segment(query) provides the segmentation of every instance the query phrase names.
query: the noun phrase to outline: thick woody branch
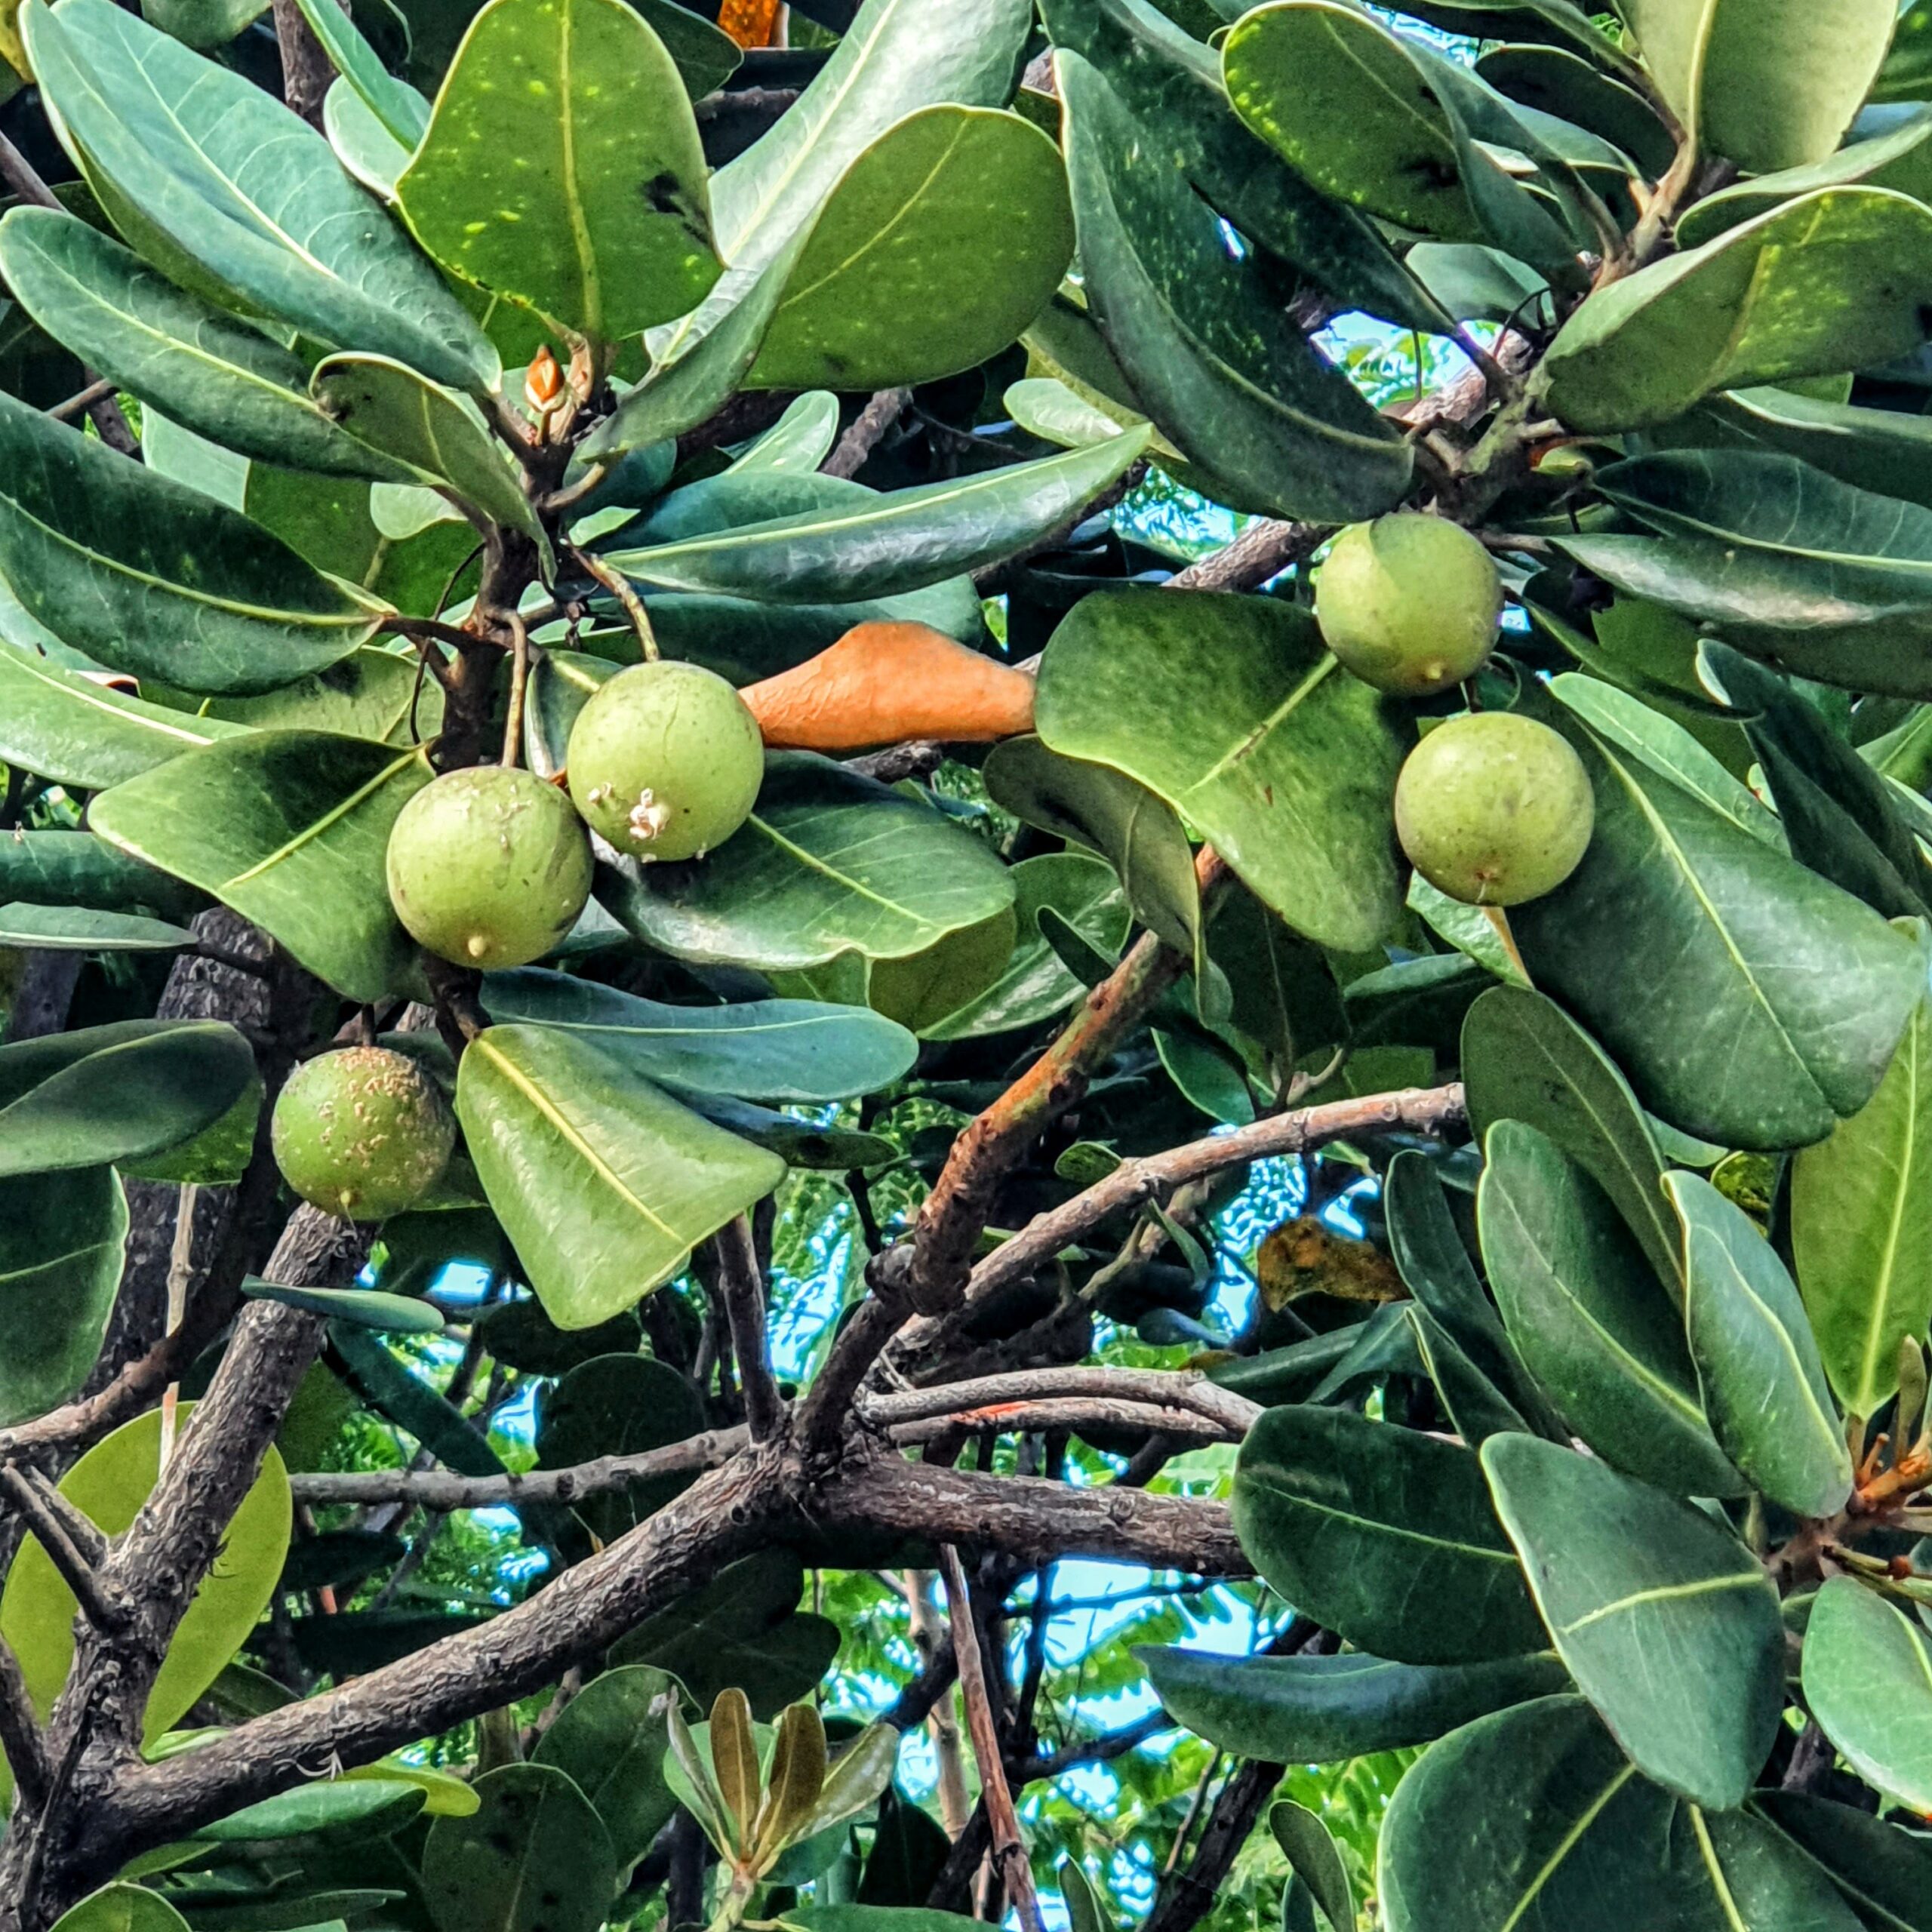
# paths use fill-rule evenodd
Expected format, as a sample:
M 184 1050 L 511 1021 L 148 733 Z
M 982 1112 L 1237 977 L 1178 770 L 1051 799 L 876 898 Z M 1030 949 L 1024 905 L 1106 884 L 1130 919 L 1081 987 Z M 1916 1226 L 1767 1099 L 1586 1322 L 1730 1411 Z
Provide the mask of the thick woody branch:
M 771 1373 L 768 1348 L 765 1302 L 756 1250 L 749 1219 L 741 1214 L 718 1231 L 712 1240 L 712 1284 L 726 1311 L 749 1430 L 753 1441 L 766 1441 L 782 1432 L 786 1423 L 785 1408 Z
M 38 1810 L 45 1801 L 50 1776 L 45 1745 L 22 1669 L 11 1647 L 0 1638 L 0 1744 L 14 1780 L 18 1805 L 27 1813 Z
M 1334 1141 L 1360 1134 L 1401 1130 L 1434 1134 L 1462 1124 L 1466 1118 L 1463 1089 L 1454 1083 L 1435 1089 L 1411 1089 L 1341 1101 L 1269 1117 L 1229 1134 L 1203 1139 L 1161 1154 L 1125 1161 L 1105 1179 L 1038 1217 L 976 1266 L 970 1279 L 969 1299 L 979 1300 L 1029 1276 L 1109 1216 L 1164 1195 L 1187 1182 L 1260 1158 L 1305 1153 Z
M 1195 1373 L 1072 1366 L 1051 1367 L 980 1377 L 931 1388 L 867 1396 L 858 1406 L 862 1420 L 881 1427 L 943 1417 L 971 1426 L 971 1414 L 1004 1405 L 1058 1397 L 1104 1399 L 1161 1407 L 1173 1412 L 1191 1414 L 1239 1435 L 1263 1412 L 1259 1406 Z
M 1263 519 L 1250 525 L 1226 546 L 1180 571 L 1164 587 L 1177 590 L 1240 592 L 1254 590 L 1290 567 L 1306 561 L 1332 533 L 1332 526 Z

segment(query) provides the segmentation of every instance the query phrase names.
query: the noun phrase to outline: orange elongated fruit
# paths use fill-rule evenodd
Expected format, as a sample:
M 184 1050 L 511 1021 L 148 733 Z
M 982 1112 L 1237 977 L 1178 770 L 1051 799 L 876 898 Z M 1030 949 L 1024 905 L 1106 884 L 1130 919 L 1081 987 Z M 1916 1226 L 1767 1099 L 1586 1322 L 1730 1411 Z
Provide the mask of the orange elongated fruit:
M 878 621 L 859 624 L 826 650 L 793 669 L 742 689 L 739 694 L 756 718 L 768 747 L 841 753 L 918 740 L 952 743 L 988 743 L 1032 731 L 1035 686 L 1032 678 L 917 622 Z

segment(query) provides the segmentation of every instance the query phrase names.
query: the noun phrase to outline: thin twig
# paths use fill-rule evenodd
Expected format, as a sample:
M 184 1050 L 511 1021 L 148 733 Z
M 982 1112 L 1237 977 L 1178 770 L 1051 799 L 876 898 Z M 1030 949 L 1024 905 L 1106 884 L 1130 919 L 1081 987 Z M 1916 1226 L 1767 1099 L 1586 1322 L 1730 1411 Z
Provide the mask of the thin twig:
M 60 1519 L 26 1474 L 12 1463 L 0 1466 L 0 1490 L 22 1518 L 95 1628 L 104 1632 L 118 1628 L 125 1620 L 110 1605 L 90 1564 Z
M 912 392 L 909 386 L 883 389 L 873 395 L 820 466 L 824 475 L 848 479 L 854 477 L 911 401 Z
M 749 1218 L 741 1213 L 718 1231 L 711 1243 L 715 1265 L 713 1284 L 728 1316 L 749 1434 L 753 1442 L 766 1441 L 783 1432 L 786 1421 L 785 1407 L 772 1375 L 768 1355 L 764 1300 L 757 1254 Z
M 524 714 L 530 662 L 530 648 L 527 631 L 520 617 L 513 611 L 506 614 L 512 632 L 512 681 L 506 712 L 500 763 L 506 768 L 515 768 L 520 761 Z
M 1029 1861 L 1002 1762 L 986 1683 L 985 1660 L 974 1620 L 970 1590 L 957 1550 L 948 1543 L 938 1551 L 962 1694 L 992 1834 L 992 1857 L 1025 1932 L 1044 1932 Z
M 10 1644 L 0 1637 L 0 1745 L 14 1778 L 17 1803 L 27 1814 L 38 1811 L 45 1798 L 49 1777 L 44 1740 L 18 1658 Z
M 589 552 L 574 545 L 568 546 L 571 556 L 590 576 L 619 601 L 638 638 L 643 658 L 647 662 L 657 661 L 660 653 L 646 608 L 641 597 L 622 574 Z
M 85 411 L 103 398 L 114 396 L 118 386 L 109 378 L 102 378 L 91 383 L 80 391 L 43 412 L 51 420 L 63 421 Z

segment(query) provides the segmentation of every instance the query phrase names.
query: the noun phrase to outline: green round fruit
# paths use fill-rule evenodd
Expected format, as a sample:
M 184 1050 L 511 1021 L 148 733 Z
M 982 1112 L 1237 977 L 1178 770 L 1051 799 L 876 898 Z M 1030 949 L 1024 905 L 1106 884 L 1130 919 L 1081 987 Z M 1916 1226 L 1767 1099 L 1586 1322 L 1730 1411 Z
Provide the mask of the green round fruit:
M 763 779 L 764 747 L 756 719 L 729 682 L 699 665 L 660 660 L 629 667 L 602 685 L 579 714 L 568 742 L 568 768 L 571 795 L 589 826 L 618 849 L 646 860 L 680 860 L 702 857 L 731 836 L 749 817 Z
M 304 1200 L 331 1214 L 358 1221 L 379 1221 L 414 1206 L 441 1176 L 454 1147 L 455 1125 L 449 1109 L 432 1079 L 413 1060 L 388 1049 L 362 1046 L 326 1053 L 297 1068 L 281 1090 L 271 1121 L 273 1154 L 285 1180 Z
M 588 897 L 593 869 L 588 835 L 568 801 L 557 788 L 518 768 L 481 765 L 444 773 L 403 807 L 390 833 L 386 865 L 389 891 L 396 915 L 414 938 L 432 953 L 461 964 L 491 971 L 527 964 L 551 951 L 573 927 Z
M 1460 526 L 1439 517 L 1407 512 L 1349 526 L 1338 534 L 1315 577 L 1315 614 L 1325 642 L 1346 669 L 1379 690 L 1404 697 L 1421 697 L 1444 691 L 1472 675 L 1488 657 L 1497 639 L 1503 599 L 1498 572 L 1484 547 Z
M 1398 775 L 1395 797 L 1395 826 L 1402 848 L 1426 878 L 1449 897 L 1472 904 L 1506 907 L 1542 897 L 1558 887 L 1580 863 L 1592 835 L 1594 806 L 1589 779 L 1576 751 L 1557 733 L 1538 721 L 1512 713 L 1487 712 L 1453 718 L 1431 731 L 1407 757 Z

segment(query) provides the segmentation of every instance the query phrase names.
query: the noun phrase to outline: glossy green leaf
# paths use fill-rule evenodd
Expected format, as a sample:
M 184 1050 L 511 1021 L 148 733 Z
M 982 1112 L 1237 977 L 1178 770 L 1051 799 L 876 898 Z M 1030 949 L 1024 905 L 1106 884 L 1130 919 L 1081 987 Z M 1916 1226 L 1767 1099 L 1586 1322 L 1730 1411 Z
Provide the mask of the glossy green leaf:
M 29 611 L 99 662 L 197 690 L 243 692 L 265 690 L 337 661 L 374 634 L 383 608 L 379 602 L 315 572 L 285 545 L 233 512 L 8 398 L 0 397 L 0 566 Z
M 322 672 L 269 692 L 248 697 L 202 697 L 149 683 L 145 689 L 158 701 L 179 704 L 194 727 L 217 736 L 231 736 L 234 728 L 320 731 L 402 747 L 434 737 L 442 720 L 441 691 L 432 677 L 418 675 L 419 657 L 372 645 L 363 647 Z
M 930 11 L 917 0 L 865 0 L 839 43 L 795 103 L 766 134 L 716 172 L 711 183 L 712 211 L 718 251 L 734 272 L 707 302 L 653 345 L 660 359 L 678 357 L 728 315 L 746 285 L 793 243 L 857 157 L 906 114 L 938 103 L 1000 108 L 1010 99 L 1032 21 L 1030 0 L 961 0 L 949 8 L 945 32 L 934 32 Z
M 432 1303 L 410 1297 L 365 1289 L 292 1287 L 251 1278 L 244 1282 L 242 1291 L 248 1298 L 276 1302 L 334 1320 L 387 1333 L 425 1334 L 440 1333 L 446 1324 L 442 1312 Z
M 1238 1755 L 1277 1762 L 1323 1764 L 1429 1743 L 1490 1712 L 1566 1688 L 1568 1675 L 1552 1653 L 1454 1666 L 1397 1663 L 1358 1651 L 1334 1655 L 1239 1657 L 1186 1649 L 1142 1647 L 1135 1651 L 1168 1712 L 1208 1741 Z
M 1564 540 L 1563 547 L 1590 570 L 1621 588 L 1692 619 L 1721 623 L 1726 640 L 1798 674 L 1870 691 L 1918 697 L 1932 690 L 1925 663 L 1922 586 L 1932 571 L 1932 512 L 1841 483 L 1785 454 L 1728 451 L 1669 452 L 1617 466 L 1605 478 L 1606 494 L 1657 536 L 1588 536 Z
M 1665 100 L 1705 152 L 1730 159 L 1746 173 L 1759 174 L 1821 159 L 1837 146 L 1874 82 L 1886 54 L 1897 10 L 1894 0 L 1818 0 L 1800 8 L 1780 0 L 1715 0 L 1690 9 L 1666 0 L 1627 0 L 1624 18 L 1642 49 L 1644 64 Z
M 1053 42 L 1092 63 L 1128 110 L 1157 137 L 1209 203 L 1245 235 L 1298 267 L 1347 309 L 1357 309 L 1425 331 L 1442 331 L 1446 320 L 1367 218 L 1318 193 L 1286 167 L 1257 167 L 1253 139 L 1228 102 L 1216 55 L 1144 0 L 1047 0 L 1041 13 Z
M 454 1404 L 414 1374 L 386 1343 L 358 1321 L 331 1324 L 329 1337 L 330 1365 L 341 1370 L 362 1404 L 415 1438 L 438 1462 L 463 1475 L 487 1476 L 505 1474 L 505 1465 L 485 1438 Z
M 534 1021 L 581 1036 L 646 1077 L 712 1092 L 774 1101 L 821 1103 L 872 1093 L 900 1078 L 917 1058 L 917 1042 L 905 1029 L 866 1009 L 802 1001 L 762 1001 L 709 1007 L 670 1006 L 562 974 L 528 968 L 488 976 L 483 991 L 486 1008 L 497 1020 Z
M 423 1893 L 438 1932 L 598 1932 L 616 1893 L 620 1871 L 610 1838 L 594 1807 L 570 1776 L 553 1765 L 534 1762 L 503 1764 L 476 1780 L 481 1807 L 470 1817 L 440 1817 L 431 1826 L 422 1854 Z
M 817 471 L 837 441 L 839 434 L 841 411 L 838 396 L 829 389 L 812 389 L 791 401 L 776 423 L 735 458 L 731 466 L 737 473 L 808 473 Z
M 669 1364 L 632 1352 L 597 1357 L 571 1369 L 540 1401 L 536 1441 L 538 1466 L 550 1469 L 575 1467 L 605 1454 L 632 1455 L 685 1440 L 702 1432 L 706 1421 L 704 1407 L 692 1383 Z M 571 1513 L 601 1545 L 611 1543 L 688 1487 L 696 1475 L 688 1472 L 629 1484 L 620 1491 L 585 1498 L 571 1506 Z
M 262 333 L 168 281 L 128 249 L 71 214 L 30 206 L 14 209 L 0 225 L 0 271 L 12 294 L 56 339 L 147 405 L 245 457 L 319 472 L 398 481 L 403 472 L 343 434 L 307 396 L 307 365 Z
M 1542 365 L 1549 410 L 1578 432 L 1622 431 L 1666 421 L 1715 391 L 1869 366 L 1910 352 L 1925 337 L 1921 313 L 1932 299 L 1932 210 L 1892 190 L 1851 187 L 1817 191 L 1743 224 L 1703 246 L 1654 263 L 1601 288 L 1574 312 Z
M 1174 949 L 1193 956 L 1200 943 L 1200 897 L 1191 846 L 1178 817 L 1168 804 L 1138 781 L 1108 764 L 1070 758 L 1049 749 L 1037 736 L 1022 736 L 995 746 L 983 767 L 985 783 L 993 801 L 1030 825 L 1098 851 L 1107 859 L 1122 884 L 1134 917 Z
M 113 785 L 242 728 L 226 722 L 189 716 L 139 699 L 36 657 L 0 647 L 0 760 L 57 783 L 93 790 Z
M 1921 998 L 1879 1088 L 1863 1109 L 1839 1123 L 1827 1140 L 1799 1151 L 1790 1168 L 1791 1241 L 1799 1287 L 1827 1377 L 1849 1413 L 1869 1420 L 1897 1389 L 1899 1342 L 1906 1337 L 1924 1337 L 1932 1320 L 1932 1011 Z
M 1222 479 L 1241 508 L 1334 521 L 1375 514 L 1399 500 L 1412 470 L 1410 448 L 1337 370 L 1327 364 L 1271 297 L 1258 264 L 1230 254 L 1215 214 L 1195 195 L 1164 146 L 1143 139 L 1138 125 L 1100 73 L 1076 54 L 1062 52 L 1057 66 L 1068 117 L 1067 149 L 1087 296 L 1104 339 L 1146 412 L 1177 448 Z
M 1802 1668 L 1804 1699 L 1826 1735 L 1861 1776 L 1884 1793 L 1920 1813 L 1932 1809 L 1932 1640 L 1914 1617 L 1886 1601 L 1850 1575 L 1828 1578 L 1811 1610 L 1805 1631 Z
M 1275 1804 L 1268 1812 L 1268 1826 L 1297 1879 L 1306 1886 L 1334 1932 L 1353 1932 L 1355 1915 L 1352 1890 L 1341 1852 L 1319 1814 L 1290 1799 Z
M 1249 1433 L 1240 1450 L 1232 1498 L 1237 1535 L 1262 1575 L 1295 1608 L 1364 1648 L 1411 1663 L 1462 1663 L 1523 1654 L 1543 1647 L 1543 1635 L 1518 1565 L 1493 1511 L 1476 1458 L 1469 1450 L 1340 1410 L 1288 1406 L 1268 1410 Z
M 137 1019 L 54 1034 L 0 1047 L 0 1177 L 91 1167 L 149 1155 L 180 1144 L 220 1118 L 255 1078 L 252 1051 L 235 1029 L 222 1022 Z
M 202 895 L 180 881 L 128 856 L 89 832 L 17 830 L 0 842 L 0 902 L 51 906 L 75 906 L 115 912 L 143 910 L 177 924 L 189 921 L 207 903 Z
M 374 1001 L 402 983 L 411 968 L 411 949 L 389 904 L 383 861 L 389 830 L 403 805 L 432 776 L 426 753 L 316 732 L 274 731 L 225 741 L 101 794 L 91 805 L 89 823 L 100 835 L 130 853 L 201 887 L 274 936 L 301 962 L 350 998 Z
M 1828 1517 L 1844 1505 L 1852 1485 L 1852 1471 L 1846 1441 L 1798 1291 L 1777 1252 L 1744 1211 L 1698 1174 L 1674 1171 L 1664 1184 L 1683 1224 L 1685 1248 L 1685 1327 L 1712 1430 L 1731 1462 L 1766 1496 L 1801 1516 Z
M 1477 1204 L 1484 1264 L 1512 1341 L 1539 1384 L 1581 1439 L 1614 1466 L 1678 1496 L 1735 1496 L 1746 1487 L 1715 1441 L 1700 1401 L 1696 1373 L 1672 1296 L 1649 1266 L 1608 1198 L 1577 1162 L 1526 1121 L 1503 1118 L 1489 1128 Z
M 607 555 L 606 561 L 636 582 L 674 590 L 721 592 L 789 603 L 881 597 L 917 589 L 1022 550 L 1063 525 L 1122 475 L 1141 454 L 1147 437 L 1140 431 L 1097 446 L 939 483 L 870 496 L 865 500 Z
M 659 1700 L 680 1694 L 675 1681 L 659 1669 L 631 1665 L 601 1672 L 589 1681 L 540 1739 L 531 1761 L 552 1766 L 570 1777 L 601 1819 L 620 1869 L 641 1857 L 677 1808 L 662 1770 L 668 1730 Z
M 331 0 L 297 0 L 303 16 L 343 80 L 355 92 L 388 134 L 406 151 L 413 151 L 422 139 L 430 122 L 429 104 L 415 88 L 391 75 L 346 10 Z
M 478 1174 L 546 1311 L 561 1327 L 587 1327 L 607 1319 L 685 1269 L 694 1245 L 773 1189 L 784 1175 L 782 1161 L 704 1122 L 618 1060 L 571 1034 L 535 1026 L 494 1027 L 472 1042 L 461 1063 L 456 1107 Z
M 363 354 L 331 357 L 315 371 L 312 387 L 317 403 L 346 435 L 380 452 L 421 481 L 448 489 L 494 521 L 524 532 L 544 548 L 548 541 L 518 475 L 469 400 L 389 358 Z M 527 0 L 494 0 L 497 5 L 525 5 Z M 623 0 L 595 0 L 598 5 L 620 5 Z M 558 0 L 558 4 L 582 4 L 583 0 Z
M 924 950 L 947 934 L 994 915 L 1013 901 L 1011 875 L 983 842 L 923 804 L 810 754 L 769 755 L 764 786 L 746 826 L 698 865 L 651 865 L 628 878 L 610 868 L 600 871 L 598 892 L 607 907 L 630 931 L 678 958 L 792 970 L 820 964 L 851 951 L 869 958 L 903 958 Z
M 278 1455 L 271 1446 L 260 1472 L 227 1527 L 221 1560 L 201 1583 L 175 1632 L 147 1701 L 142 1738 L 149 1743 L 176 1726 L 248 1638 L 272 1596 L 288 1548 L 293 1512 L 288 1483 Z M 38 1544 L 29 1540 L 16 1556 L 0 1597 L 0 1629 L 17 1655 L 35 1709 L 44 1718 L 66 1679 L 73 1654 L 77 1602 Z M 60 1491 L 108 1536 L 118 1536 L 130 1527 L 157 1480 L 162 1417 L 155 1410 L 125 1423 L 88 1451 L 60 1480 Z M 192 1418 L 193 1404 L 183 1404 L 177 1414 L 185 1427 Z
M 1706 1813 L 1678 1801 L 1638 1774 L 1583 1699 L 1552 1696 L 1481 1720 L 1433 1747 L 1404 1779 L 1386 1812 L 1379 1847 L 1378 1886 L 1390 1932 L 1606 1932 L 1637 1925 L 1740 1932 L 1854 1932 L 1858 1922 L 1814 1866 L 1770 1828 L 1745 1814 Z
M 394 204 L 396 183 L 410 161 L 412 148 L 396 140 L 365 99 L 345 77 L 339 76 L 331 85 L 323 102 L 321 125 L 332 149 L 345 170 L 354 180 L 390 205 Z
M 120 1280 L 129 1216 L 121 1182 L 111 1167 L 101 1166 L 52 1175 L 35 1173 L 0 1183 L 0 1426 L 10 1426 L 52 1411 L 78 1392 L 99 1352 Z
M 1752 1552 L 1703 1512 L 1568 1449 L 1521 1435 L 1498 1435 L 1481 1453 L 1499 1513 L 1523 1561 L 1536 1601 L 1565 1665 L 1634 1764 L 1651 1779 L 1693 1801 L 1722 1810 L 1741 1803 L 1770 1749 L 1783 1703 L 1783 1632 L 1777 1593 Z
M 746 381 L 761 388 L 868 389 L 929 381 L 975 366 L 1014 341 L 1054 293 L 1072 255 L 1074 236 L 1065 171 L 1052 141 L 1018 114 L 946 105 L 921 109 L 894 125 L 860 155 L 829 192 L 793 266 Z
M 1333 0 L 1284 0 L 1246 14 L 1222 44 L 1223 75 L 1236 112 L 1257 136 L 1317 188 L 1401 228 L 1449 242 L 1491 242 L 1541 269 L 1574 260 L 1575 249 L 1559 221 L 1508 174 L 1483 142 L 1527 151 L 1536 140 L 1506 100 L 1417 39 L 1398 36 L 1366 13 Z
M 187 1922 L 162 1895 L 145 1887 L 127 1882 L 115 1882 L 88 1896 L 56 1921 L 52 1932 L 188 1932 Z
M 1917 948 L 1862 903 L 1761 842 L 1604 740 L 1573 728 L 1573 740 L 1591 775 L 1595 797 L 1595 835 L 1581 866 L 1554 894 L 1512 909 L 1515 934 L 1534 983 L 1567 1004 L 1617 1060 L 1643 1103 L 1680 1130 L 1731 1148 L 1786 1148 L 1825 1137 L 1838 1116 L 1857 1112 L 1875 1091 L 1921 992 Z
M 977 1037 L 1035 1026 L 1070 1005 L 1085 989 L 1040 933 L 1039 914 L 1050 908 L 1106 957 L 1116 957 L 1125 943 L 1132 921 L 1125 897 L 1112 868 L 1079 851 L 1069 851 L 1027 859 L 1011 869 L 1018 941 L 997 980 L 923 1032 L 924 1038 L 941 1041 Z
M 1753 1799 L 1755 1806 L 1824 1870 L 1871 1932 L 1924 1932 L 1932 1922 L 1932 1849 L 1922 1836 L 1896 1823 L 1882 1821 L 1847 1804 L 1796 1792 L 1765 1791 Z
M 1529 1425 L 1511 1399 L 1428 1309 L 1412 1301 L 1403 1306 L 1424 1373 L 1434 1387 L 1449 1429 L 1466 1445 L 1475 1448 L 1494 1433 L 1527 1430 Z
M 442 86 L 428 132 L 397 186 L 401 208 L 417 238 L 442 264 L 478 287 L 523 303 L 578 334 L 614 343 L 683 313 L 703 299 L 722 271 L 712 233 L 705 164 L 685 87 L 665 46 L 635 10 L 620 0 L 492 0 L 472 21 Z
M 117 226 L 138 251 L 184 287 L 294 326 L 324 344 L 397 357 L 436 380 L 475 390 L 490 386 L 501 373 L 498 355 L 433 269 L 376 203 L 345 174 L 323 138 L 243 74 L 214 65 L 106 0 L 63 0 L 57 14 L 34 0 L 21 13 L 36 74 L 64 140 L 79 156 Z
M 1400 916 L 1401 894 L 1389 836 L 1393 781 L 1404 746 L 1395 715 L 1374 691 L 1340 669 L 1307 614 L 1286 604 L 1250 598 L 1127 592 L 1086 597 L 1057 630 L 1041 666 L 1037 715 L 1041 738 L 1054 749 L 1124 770 L 1165 798 L 1214 846 L 1259 898 L 1316 943 L 1343 950 L 1366 951 L 1391 935 Z
M 1627 153 L 1647 177 L 1662 177 L 1675 157 L 1676 143 L 1651 102 L 1624 78 L 1614 76 L 1589 57 L 1604 45 L 1598 38 L 1586 53 L 1559 45 L 1537 44 L 1524 34 L 1524 44 L 1504 44 L 1488 48 L 1475 63 L 1477 75 L 1516 103 L 1588 129 Z M 1560 0 L 1554 14 L 1574 15 L 1566 0 Z M 1497 38 L 1486 26 L 1484 38 Z
M 0 904 L 0 946 L 57 951 L 141 952 L 175 951 L 195 944 L 193 931 L 168 922 L 138 915 L 71 906 L 49 906 L 15 903 Z

